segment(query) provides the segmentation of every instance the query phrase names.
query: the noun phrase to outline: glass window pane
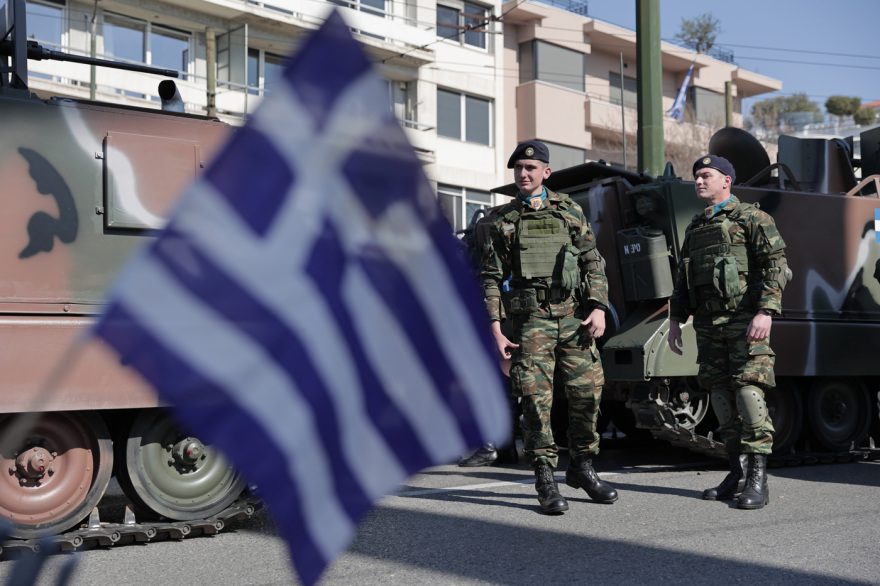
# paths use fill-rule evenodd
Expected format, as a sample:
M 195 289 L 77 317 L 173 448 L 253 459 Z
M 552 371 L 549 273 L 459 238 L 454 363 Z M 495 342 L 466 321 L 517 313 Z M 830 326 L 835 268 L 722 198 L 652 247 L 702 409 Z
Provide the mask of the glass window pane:
M 438 135 L 459 139 L 461 138 L 461 94 L 438 89 L 437 94 L 437 129 Z
M 450 193 L 438 193 L 438 200 L 442 210 L 447 219 L 455 230 L 463 229 L 463 225 L 461 215 L 461 197 Z
M 64 25 L 63 14 L 63 8 L 59 6 L 51 6 L 43 4 L 28 2 L 26 6 L 26 11 L 28 34 L 29 38 L 56 45 L 60 45 L 62 41 L 63 25 Z
M 361 10 L 367 12 L 380 15 L 384 14 L 385 8 L 385 0 L 360 0 Z
M 576 165 L 583 164 L 586 160 L 586 150 L 570 146 L 544 141 L 549 150 L 551 167 L 555 170 L 559 170 Z
M 457 41 L 460 30 L 459 25 L 459 11 L 455 9 L 446 6 L 438 5 L 436 10 L 437 18 L 437 37 L 452 39 Z
M 491 193 L 484 191 L 470 189 L 466 189 L 466 196 L 469 201 L 473 201 L 480 202 L 488 204 L 491 203 Z
M 252 94 L 258 94 L 259 80 L 259 51 L 255 49 L 248 49 L 247 68 L 247 80 L 248 92 Z
M 470 142 L 475 142 L 487 145 L 490 145 L 490 128 L 489 101 L 469 96 L 466 96 L 466 140 Z
M 121 59 L 141 63 L 145 63 L 145 23 L 111 15 L 105 15 L 103 35 L 105 54 Z
M 585 88 L 585 57 L 582 53 L 547 43 L 538 41 L 537 48 L 537 79 L 583 92 Z
M 273 86 L 281 77 L 284 67 L 284 57 L 269 53 L 264 54 L 264 90 L 270 92 Z
M 693 87 L 694 100 L 693 104 L 695 109 L 697 122 L 713 125 L 723 125 L 725 118 L 725 107 L 723 94 L 695 86 L 690 86 Z
M 466 30 L 464 37 L 464 43 L 475 47 L 486 48 L 486 42 L 485 23 L 487 19 L 487 10 L 478 5 L 466 2 L 464 5 L 464 26 L 473 26 L 484 25 L 474 30 Z
M 524 83 L 535 80 L 534 45 L 534 40 L 519 44 L 519 83 Z
M 151 30 L 150 40 L 151 58 L 151 64 L 183 72 L 188 70 L 188 58 L 189 40 L 188 36 L 177 32 L 164 30 L 159 27 L 153 26 Z
M 637 107 L 637 81 L 635 78 L 624 76 L 624 81 L 623 102 L 625 106 L 633 108 Z M 621 103 L 620 88 L 620 73 L 611 71 L 613 72 L 609 72 L 610 92 L 610 102 L 618 105 Z

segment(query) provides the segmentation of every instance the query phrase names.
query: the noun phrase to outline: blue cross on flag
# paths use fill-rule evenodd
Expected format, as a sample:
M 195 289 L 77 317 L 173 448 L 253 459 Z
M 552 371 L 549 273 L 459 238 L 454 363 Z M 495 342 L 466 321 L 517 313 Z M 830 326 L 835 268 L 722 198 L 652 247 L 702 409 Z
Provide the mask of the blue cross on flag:
M 289 547 L 295 568 L 304 583 L 313 584 L 333 558 L 347 547 L 364 512 L 418 469 L 450 461 L 484 442 L 503 442 L 509 432 L 509 412 L 479 290 L 412 148 L 387 106 L 385 87 L 343 20 L 335 11 L 287 64 L 283 76 L 245 126 L 236 131 L 206 172 L 187 192 L 161 236 L 123 270 L 94 331 L 158 390 L 183 426 L 220 449 L 259 490 Z

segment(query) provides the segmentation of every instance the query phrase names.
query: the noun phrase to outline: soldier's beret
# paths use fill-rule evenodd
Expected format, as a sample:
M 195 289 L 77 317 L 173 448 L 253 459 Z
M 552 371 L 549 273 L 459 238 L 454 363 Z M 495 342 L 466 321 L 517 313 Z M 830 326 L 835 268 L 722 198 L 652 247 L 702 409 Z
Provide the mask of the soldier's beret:
M 517 160 L 524 159 L 532 159 L 542 161 L 548 164 L 550 159 L 548 147 L 542 142 L 537 140 L 528 140 L 518 144 L 507 163 L 507 168 L 513 168 Z
M 703 168 L 709 167 L 717 170 L 723 174 L 731 177 L 731 183 L 734 183 L 736 178 L 734 167 L 726 158 L 710 154 L 699 158 L 693 165 L 693 174 L 696 175 L 697 171 Z

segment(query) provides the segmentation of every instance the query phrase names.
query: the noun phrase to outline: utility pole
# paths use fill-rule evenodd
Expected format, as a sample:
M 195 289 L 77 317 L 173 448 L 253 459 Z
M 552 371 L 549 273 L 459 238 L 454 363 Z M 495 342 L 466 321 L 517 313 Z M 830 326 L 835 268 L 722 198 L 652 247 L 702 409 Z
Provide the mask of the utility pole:
M 621 50 L 620 55 L 620 65 L 619 69 L 620 73 L 620 92 L 621 114 L 622 135 L 623 155 L 622 159 L 624 168 L 627 168 L 627 147 L 626 126 L 625 105 L 624 82 L 624 68 L 623 53 Z
M 638 171 L 660 176 L 665 163 L 662 100 L 662 70 L 660 44 L 660 0 L 636 0 L 636 10 L 638 114 Z
M 90 55 L 92 59 L 96 59 L 97 45 L 97 18 L 98 0 L 95 0 L 90 25 Z M 96 67 L 93 63 L 90 67 L 90 100 L 96 100 Z
M 725 126 L 729 127 L 733 125 L 733 104 L 732 81 L 725 81 Z

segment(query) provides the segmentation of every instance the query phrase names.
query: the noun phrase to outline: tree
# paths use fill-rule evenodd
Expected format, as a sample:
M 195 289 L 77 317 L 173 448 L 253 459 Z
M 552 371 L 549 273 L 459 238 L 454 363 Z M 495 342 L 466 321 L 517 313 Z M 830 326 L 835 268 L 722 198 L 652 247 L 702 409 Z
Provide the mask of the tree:
M 876 112 L 874 109 L 867 107 L 860 107 L 853 116 L 854 122 L 861 126 L 866 126 L 872 124 L 876 118 Z
M 682 19 L 680 31 L 674 37 L 686 46 L 692 48 L 699 53 L 706 53 L 714 46 L 717 35 L 721 32 L 720 22 L 709 13 L 705 13 L 692 19 Z
M 828 113 L 837 116 L 852 116 L 858 111 L 861 106 L 861 99 L 857 97 L 851 97 L 835 95 L 830 97 L 826 100 L 825 107 Z
M 752 122 L 754 126 L 768 130 L 774 130 L 779 129 L 786 130 L 805 123 L 822 121 L 822 114 L 818 105 L 808 99 L 806 93 L 798 93 L 790 96 L 780 96 L 759 101 L 753 104 L 751 110 Z

